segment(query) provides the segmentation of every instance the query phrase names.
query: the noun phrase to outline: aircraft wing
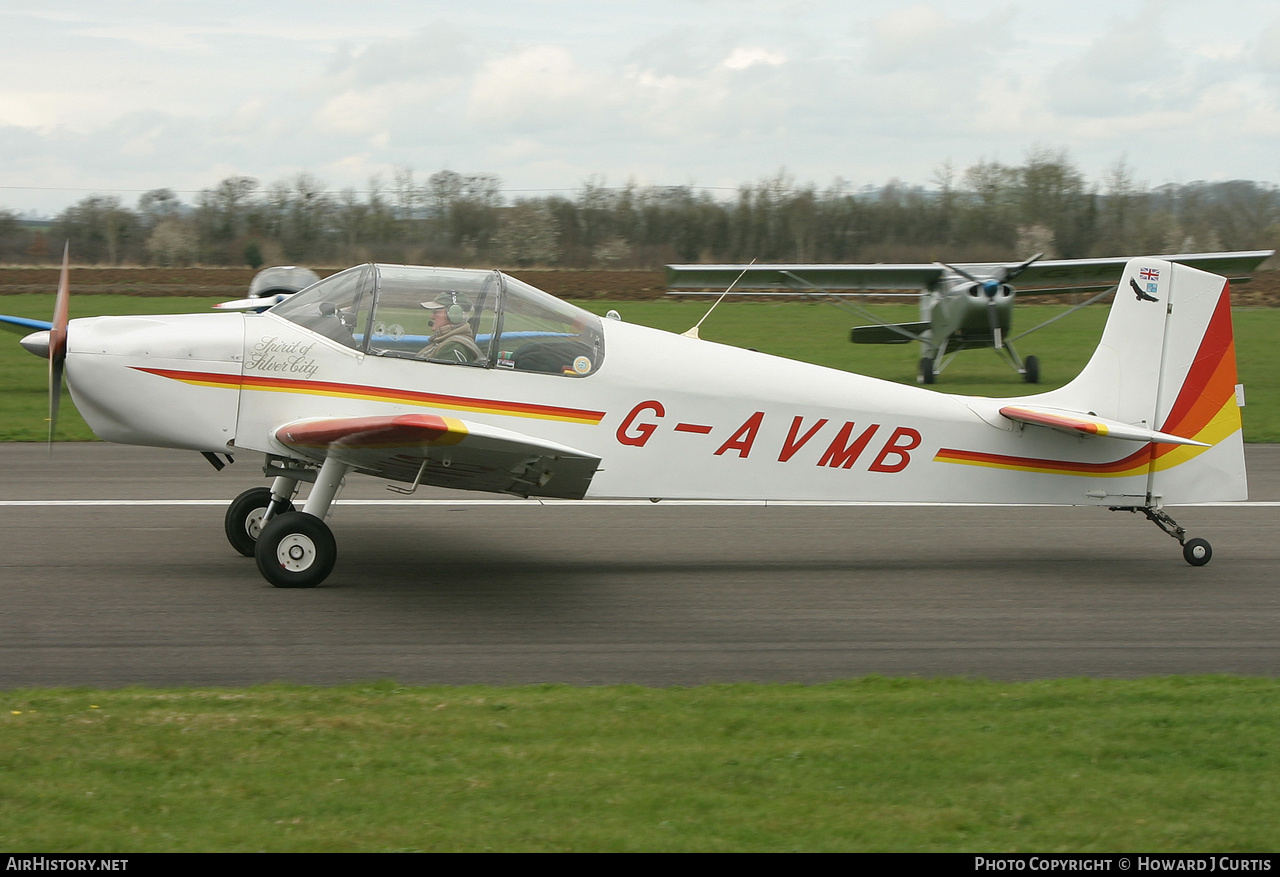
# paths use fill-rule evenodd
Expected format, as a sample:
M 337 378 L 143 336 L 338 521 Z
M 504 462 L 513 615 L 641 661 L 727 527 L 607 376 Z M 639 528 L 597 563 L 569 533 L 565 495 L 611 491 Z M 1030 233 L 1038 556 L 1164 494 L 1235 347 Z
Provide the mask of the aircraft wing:
M 504 429 L 432 414 L 397 415 L 300 420 L 277 428 L 275 438 L 300 455 L 318 463 L 332 456 L 364 473 L 397 481 L 450 488 L 498 492 L 516 495 L 582 499 L 600 462 L 598 457 L 571 448 Z
M 1075 435 L 1097 436 L 1130 441 L 1147 442 L 1210 447 L 1205 443 L 1097 416 L 1089 413 L 1058 409 L 1017 406 L 1000 407 L 1000 414 L 1016 422 L 1049 428 Z
M 6 315 L 0 315 L 0 327 L 11 332 L 24 335 L 39 331 L 48 331 L 53 327 L 51 322 Z
M 839 264 L 667 265 L 668 289 L 686 291 L 723 291 L 733 285 L 734 290 L 756 290 L 783 293 L 806 292 L 816 287 L 822 291 L 841 292 L 898 289 L 932 289 L 950 272 L 944 265 L 935 264 Z M 1047 260 L 1036 261 L 1018 273 L 1016 284 L 1022 290 L 1039 286 L 1038 292 L 1063 292 L 1105 288 L 1118 282 L 1131 256 L 1110 258 Z M 1262 262 L 1274 255 L 1274 250 L 1165 255 L 1152 257 L 1187 265 L 1234 280 L 1247 279 Z M 992 276 L 1000 269 L 1009 268 L 1007 263 L 960 263 L 955 266 L 975 276 Z
M 1073 291 L 1091 288 L 1102 289 L 1118 283 L 1131 257 L 1052 260 L 1034 262 L 1020 273 L 1014 282 L 1020 292 Z M 1259 265 L 1274 254 L 1272 250 L 1166 255 L 1152 257 L 1186 265 L 1236 281 L 1248 279 Z M 992 264 L 965 264 L 958 266 L 973 274 L 980 275 L 991 272 L 1000 266 Z
M 930 289 L 948 272 L 939 264 L 859 265 L 774 264 L 770 265 L 667 265 L 668 289 L 722 291 L 733 285 L 735 290 L 758 290 L 789 293 L 810 291 L 814 286 L 823 291 L 859 291 L 883 289 Z

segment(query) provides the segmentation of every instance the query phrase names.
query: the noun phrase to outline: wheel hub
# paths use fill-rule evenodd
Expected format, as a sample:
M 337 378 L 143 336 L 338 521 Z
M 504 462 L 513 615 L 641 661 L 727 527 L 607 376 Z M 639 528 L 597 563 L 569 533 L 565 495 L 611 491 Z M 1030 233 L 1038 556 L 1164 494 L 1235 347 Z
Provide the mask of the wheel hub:
M 276 553 L 278 561 L 283 568 L 291 572 L 301 572 L 309 569 L 315 561 L 317 554 L 316 546 L 309 536 L 294 533 L 287 536 L 280 541 Z
M 265 521 L 266 508 L 259 508 L 250 512 L 245 521 L 245 530 L 248 535 L 256 541 L 259 537 Z

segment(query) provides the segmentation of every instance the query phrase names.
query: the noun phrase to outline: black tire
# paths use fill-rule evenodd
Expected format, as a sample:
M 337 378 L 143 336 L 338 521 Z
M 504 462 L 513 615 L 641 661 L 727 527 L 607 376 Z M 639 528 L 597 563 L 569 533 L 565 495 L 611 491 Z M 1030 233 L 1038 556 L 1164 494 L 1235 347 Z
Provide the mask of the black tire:
M 1208 563 L 1212 556 L 1212 547 L 1207 540 L 1200 538 L 1193 538 L 1184 543 L 1183 548 L 1184 559 L 1192 566 L 1202 566 Z
M 1040 379 L 1040 374 L 1038 357 L 1031 355 L 1024 360 L 1024 372 L 1023 377 L 1025 382 L 1029 384 L 1038 384 Z
M 933 360 L 929 357 L 922 357 L 919 362 L 918 373 L 918 382 L 925 385 L 931 385 L 935 383 L 935 376 L 933 368 Z
M 271 500 L 270 488 L 260 487 L 247 490 L 235 498 L 229 506 L 224 518 L 224 529 L 228 540 L 234 549 L 245 557 L 255 557 L 255 545 L 262 526 L 262 517 Z M 277 506 L 276 515 L 294 510 L 292 503 L 288 500 Z
M 268 582 L 278 588 L 312 588 L 323 582 L 331 572 L 336 561 L 336 542 L 329 527 L 323 520 L 304 512 L 293 511 L 272 518 L 263 528 L 256 544 L 255 558 L 259 571 Z

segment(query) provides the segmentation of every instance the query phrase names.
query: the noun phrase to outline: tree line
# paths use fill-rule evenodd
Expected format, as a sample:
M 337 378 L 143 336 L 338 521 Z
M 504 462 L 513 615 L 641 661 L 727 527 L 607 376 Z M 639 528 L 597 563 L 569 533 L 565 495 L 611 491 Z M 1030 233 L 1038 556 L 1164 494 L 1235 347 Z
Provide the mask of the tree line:
M 46 228 L 34 227 L 0 208 L 0 262 L 31 264 L 55 260 L 68 240 L 76 262 L 94 264 L 261 266 L 286 263 L 333 266 L 375 261 L 466 266 L 654 268 L 670 262 L 795 262 L 984 261 L 1023 259 L 1039 251 L 1058 258 L 1273 248 L 1280 244 L 1280 191 L 1275 184 L 1247 181 L 1146 185 L 1123 160 L 1108 170 L 1101 181 L 1089 182 L 1065 153 L 1039 148 L 1017 166 L 984 160 L 961 171 L 943 163 L 926 186 L 897 181 L 862 188 L 838 178 L 824 188 L 798 183 L 785 171 L 740 187 L 731 195 L 691 186 L 610 186 L 599 176 L 587 180 L 571 195 L 506 198 L 498 176 L 441 170 L 420 181 L 410 169 L 398 169 L 390 182 L 374 178 L 366 191 L 328 191 L 320 180 L 306 173 L 265 186 L 249 176 L 230 176 L 186 203 L 168 188 L 148 191 L 130 208 L 116 195 L 91 195 L 68 207 Z

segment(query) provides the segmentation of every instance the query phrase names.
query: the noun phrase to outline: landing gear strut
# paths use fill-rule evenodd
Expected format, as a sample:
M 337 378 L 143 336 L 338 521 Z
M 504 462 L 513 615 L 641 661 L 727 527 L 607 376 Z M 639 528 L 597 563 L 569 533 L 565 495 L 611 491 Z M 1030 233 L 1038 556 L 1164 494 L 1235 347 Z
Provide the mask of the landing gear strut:
M 1156 507 L 1148 506 L 1144 507 L 1110 507 L 1114 511 L 1142 512 L 1145 517 L 1170 536 L 1176 539 L 1182 547 L 1184 559 L 1192 566 L 1202 566 L 1208 563 L 1212 556 L 1212 546 L 1208 541 L 1202 538 L 1187 539 L 1185 530 L 1164 511 Z
M 259 571 L 268 582 L 278 588 L 312 588 L 323 582 L 334 568 L 337 555 L 336 541 L 325 519 L 350 466 L 331 457 L 325 460 L 315 479 L 302 511 L 291 511 L 276 515 L 263 525 L 256 541 L 253 554 Z M 297 481 L 286 476 L 279 476 L 271 491 L 274 495 L 278 490 L 290 496 Z
M 331 573 L 336 561 L 336 541 L 325 520 L 349 466 L 328 458 L 318 471 L 304 464 L 269 457 L 264 472 L 274 477 L 271 487 L 259 487 L 242 492 L 228 507 L 224 520 L 224 529 L 229 542 L 242 555 L 255 558 L 259 571 L 268 582 L 279 588 L 310 588 L 319 585 Z M 314 482 L 302 511 L 296 510 L 292 500 L 301 481 Z

